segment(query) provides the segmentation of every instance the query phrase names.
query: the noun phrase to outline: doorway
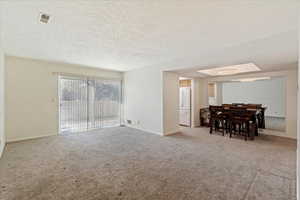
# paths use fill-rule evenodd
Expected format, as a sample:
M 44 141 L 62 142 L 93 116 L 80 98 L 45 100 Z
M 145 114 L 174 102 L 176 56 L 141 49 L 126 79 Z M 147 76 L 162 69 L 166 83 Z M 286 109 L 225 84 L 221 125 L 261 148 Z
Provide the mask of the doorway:
M 120 113 L 121 107 L 121 80 L 104 80 L 92 78 L 80 77 L 59 77 L 59 133 L 71 133 L 103 128 L 110 127 L 120 126 L 121 122 L 121 117 Z
M 179 125 L 189 127 L 191 127 L 191 106 L 191 80 L 179 80 L 179 102 Z

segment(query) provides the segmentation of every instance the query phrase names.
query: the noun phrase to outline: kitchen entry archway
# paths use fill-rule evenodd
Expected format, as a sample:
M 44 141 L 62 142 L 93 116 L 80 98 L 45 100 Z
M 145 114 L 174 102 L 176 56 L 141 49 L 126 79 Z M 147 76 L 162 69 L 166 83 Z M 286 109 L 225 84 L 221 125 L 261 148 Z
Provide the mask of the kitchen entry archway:
M 59 76 L 59 131 L 61 134 L 66 133 L 70 133 L 81 132 L 96 129 L 120 126 L 121 122 L 121 89 L 122 85 L 121 80 L 106 80 L 84 77 Z

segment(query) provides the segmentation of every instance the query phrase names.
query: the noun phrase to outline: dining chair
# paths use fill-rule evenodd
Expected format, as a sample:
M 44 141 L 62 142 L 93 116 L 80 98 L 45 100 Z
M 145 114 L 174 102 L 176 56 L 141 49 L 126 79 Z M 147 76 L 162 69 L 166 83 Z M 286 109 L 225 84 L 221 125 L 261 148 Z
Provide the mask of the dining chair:
M 214 128 L 216 132 L 217 131 L 221 129 L 222 130 L 222 134 L 223 136 L 225 135 L 225 131 L 227 126 L 226 119 L 227 121 L 227 115 L 224 111 L 223 107 L 221 106 L 211 106 L 209 107 L 210 115 L 209 125 L 210 127 L 210 134 L 212 134 Z

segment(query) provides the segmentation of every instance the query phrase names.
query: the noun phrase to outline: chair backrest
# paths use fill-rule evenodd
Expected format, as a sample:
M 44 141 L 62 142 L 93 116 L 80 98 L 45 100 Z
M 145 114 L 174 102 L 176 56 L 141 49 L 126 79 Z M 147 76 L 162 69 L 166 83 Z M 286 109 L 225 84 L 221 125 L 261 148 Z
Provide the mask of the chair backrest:
M 229 108 L 233 105 L 229 104 L 222 104 L 222 107 L 225 109 L 231 109 Z
M 209 108 L 209 110 L 222 110 L 224 108 L 221 106 L 214 106 L 210 105 Z
M 244 107 L 231 106 L 229 110 L 228 109 L 229 116 L 230 118 L 235 117 L 243 117 L 247 110 L 247 109 L 248 108 Z
M 247 104 L 247 107 L 251 109 L 258 109 L 262 107 L 262 104 Z
M 221 106 L 209 106 L 209 110 L 211 115 L 217 115 L 218 113 L 223 111 L 223 107 Z
M 240 108 L 242 109 L 231 109 L 229 113 L 229 118 L 232 119 L 244 121 L 244 120 L 251 121 L 255 120 L 254 116 L 255 116 L 256 111 L 251 111 L 244 108 Z
M 232 106 L 244 106 L 246 104 L 242 103 L 232 103 Z
M 237 111 L 241 111 L 239 112 L 247 110 L 247 107 L 243 106 L 232 106 L 231 105 L 230 110 Z

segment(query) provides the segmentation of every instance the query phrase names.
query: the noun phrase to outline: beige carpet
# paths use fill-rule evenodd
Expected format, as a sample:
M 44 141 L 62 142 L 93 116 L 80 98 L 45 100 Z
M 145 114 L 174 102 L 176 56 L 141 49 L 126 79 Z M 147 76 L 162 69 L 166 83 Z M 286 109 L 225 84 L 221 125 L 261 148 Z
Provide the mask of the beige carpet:
M 0 162 L 0 200 L 109 200 L 116 199 L 139 200 L 266 200 L 296 200 L 296 145 L 294 141 L 269 137 L 259 137 L 254 141 L 244 141 L 244 139 L 224 137 L 216 134 L 208 135 L 208 129 L 184 129 L 182 134 L 167 137 L 163 137 L 128 128 L 112 128 L 94 132 L 63 136 L 57 136 L 9 144 L 6 148 L 4 155 Z

